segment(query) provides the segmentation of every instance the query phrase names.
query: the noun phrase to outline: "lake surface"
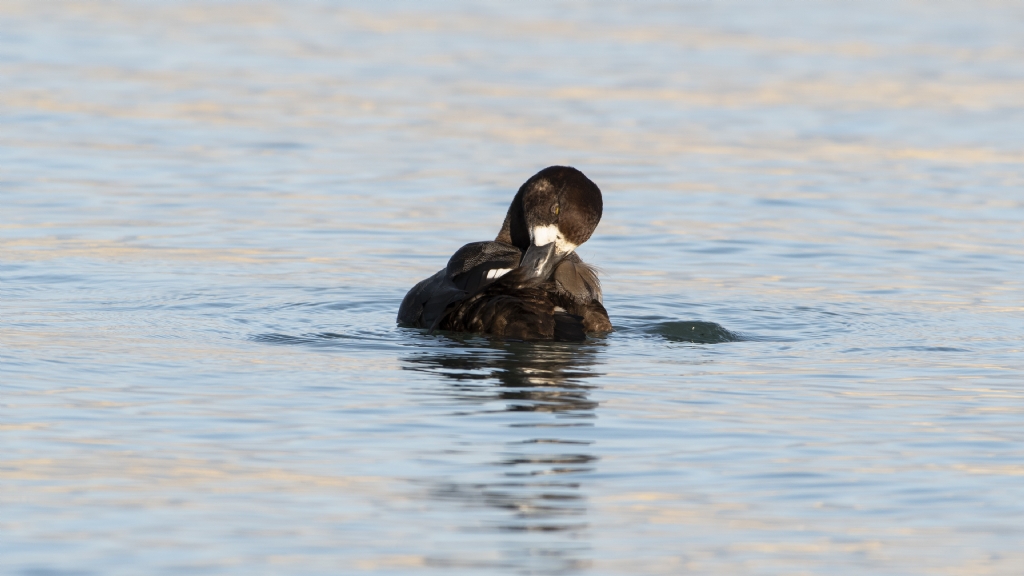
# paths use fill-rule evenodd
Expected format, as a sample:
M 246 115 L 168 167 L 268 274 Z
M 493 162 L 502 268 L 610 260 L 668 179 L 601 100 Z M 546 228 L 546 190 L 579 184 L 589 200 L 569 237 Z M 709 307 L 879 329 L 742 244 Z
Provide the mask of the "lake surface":
M 3 1 L 0 14 L 0 573 L 29 576 L 171 574 L 1022 574 L 1024 565 L 1024 7 L 1018 2 L 609 2 L 417 3 L 118 1 Z M 579 345 L 511 343 L 398 328 L 394 318 L 403 293 L 467 242 L 494 238 L 516 188 L 551 163 L 577 166 L 603 188 L 605 219 L 579 254 L 600 268 L 615 333 Z

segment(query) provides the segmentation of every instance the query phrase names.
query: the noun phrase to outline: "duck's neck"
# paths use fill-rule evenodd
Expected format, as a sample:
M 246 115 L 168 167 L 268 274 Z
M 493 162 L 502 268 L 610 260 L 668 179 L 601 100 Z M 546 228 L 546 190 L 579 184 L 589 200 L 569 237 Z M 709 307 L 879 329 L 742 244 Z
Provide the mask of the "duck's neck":
M 523 190 L 521 188 L 512 201 L 501 229 L 495 241 L 513 245 L 524 252 L 529 248 L 531 241 L 522 205 Z

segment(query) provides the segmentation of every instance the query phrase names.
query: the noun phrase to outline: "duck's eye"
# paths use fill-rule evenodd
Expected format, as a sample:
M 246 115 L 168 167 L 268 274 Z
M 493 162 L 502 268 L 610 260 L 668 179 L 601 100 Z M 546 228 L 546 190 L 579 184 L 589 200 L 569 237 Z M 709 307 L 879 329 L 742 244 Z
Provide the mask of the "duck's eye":
M 560 208 L 558 204 L 552 206 L 552 212 L 554 215 L 558 215 L 560 211 Z

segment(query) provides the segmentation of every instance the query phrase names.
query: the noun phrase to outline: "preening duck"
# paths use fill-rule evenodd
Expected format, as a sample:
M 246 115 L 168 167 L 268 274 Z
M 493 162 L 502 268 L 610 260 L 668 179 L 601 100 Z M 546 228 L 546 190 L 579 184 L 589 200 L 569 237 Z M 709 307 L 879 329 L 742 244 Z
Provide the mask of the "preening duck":
M 398 323 L 407 326 L 484 334 L 501 338 L 534 340 L 583 341 L 588 333 L 611 332 L 612 326 L 602 302 L 602 293 L 596 272 L 575 254 L 575 249 L 589 239 L 600 221 L 603 206 L 600 189 L 580 171 L 570 167 L 553 166 L 540 171 L 522 185 L 512 201 L 501 229 L 494 241 L 469 243 L 456 251 L 445 268 L 414 286 L 404 298 L 398 313 Z

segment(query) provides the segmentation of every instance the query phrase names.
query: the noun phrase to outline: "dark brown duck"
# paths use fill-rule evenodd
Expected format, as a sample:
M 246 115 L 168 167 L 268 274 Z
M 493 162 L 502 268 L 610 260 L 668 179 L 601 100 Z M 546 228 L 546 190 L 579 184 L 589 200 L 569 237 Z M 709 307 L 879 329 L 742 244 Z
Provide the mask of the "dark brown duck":
M 466 244 L 452 256 L 446 268 L 415 285 L 403 300 L 398 315 L 399 325 L 483 334 L 502 338 L 530 340 L 583 341 L 588 333 L 611 332 L 612 327 L 603 303 L 600 285 L 596 272 L 579 258 L 574 249 L 589 239 L 599 223 L 602 213 L 602 199 L 600 189 L 581 172 L 571 167 L 553 166 L 539 172 L 523 184 L 512 201 L 500 232 L 494 241 Z

